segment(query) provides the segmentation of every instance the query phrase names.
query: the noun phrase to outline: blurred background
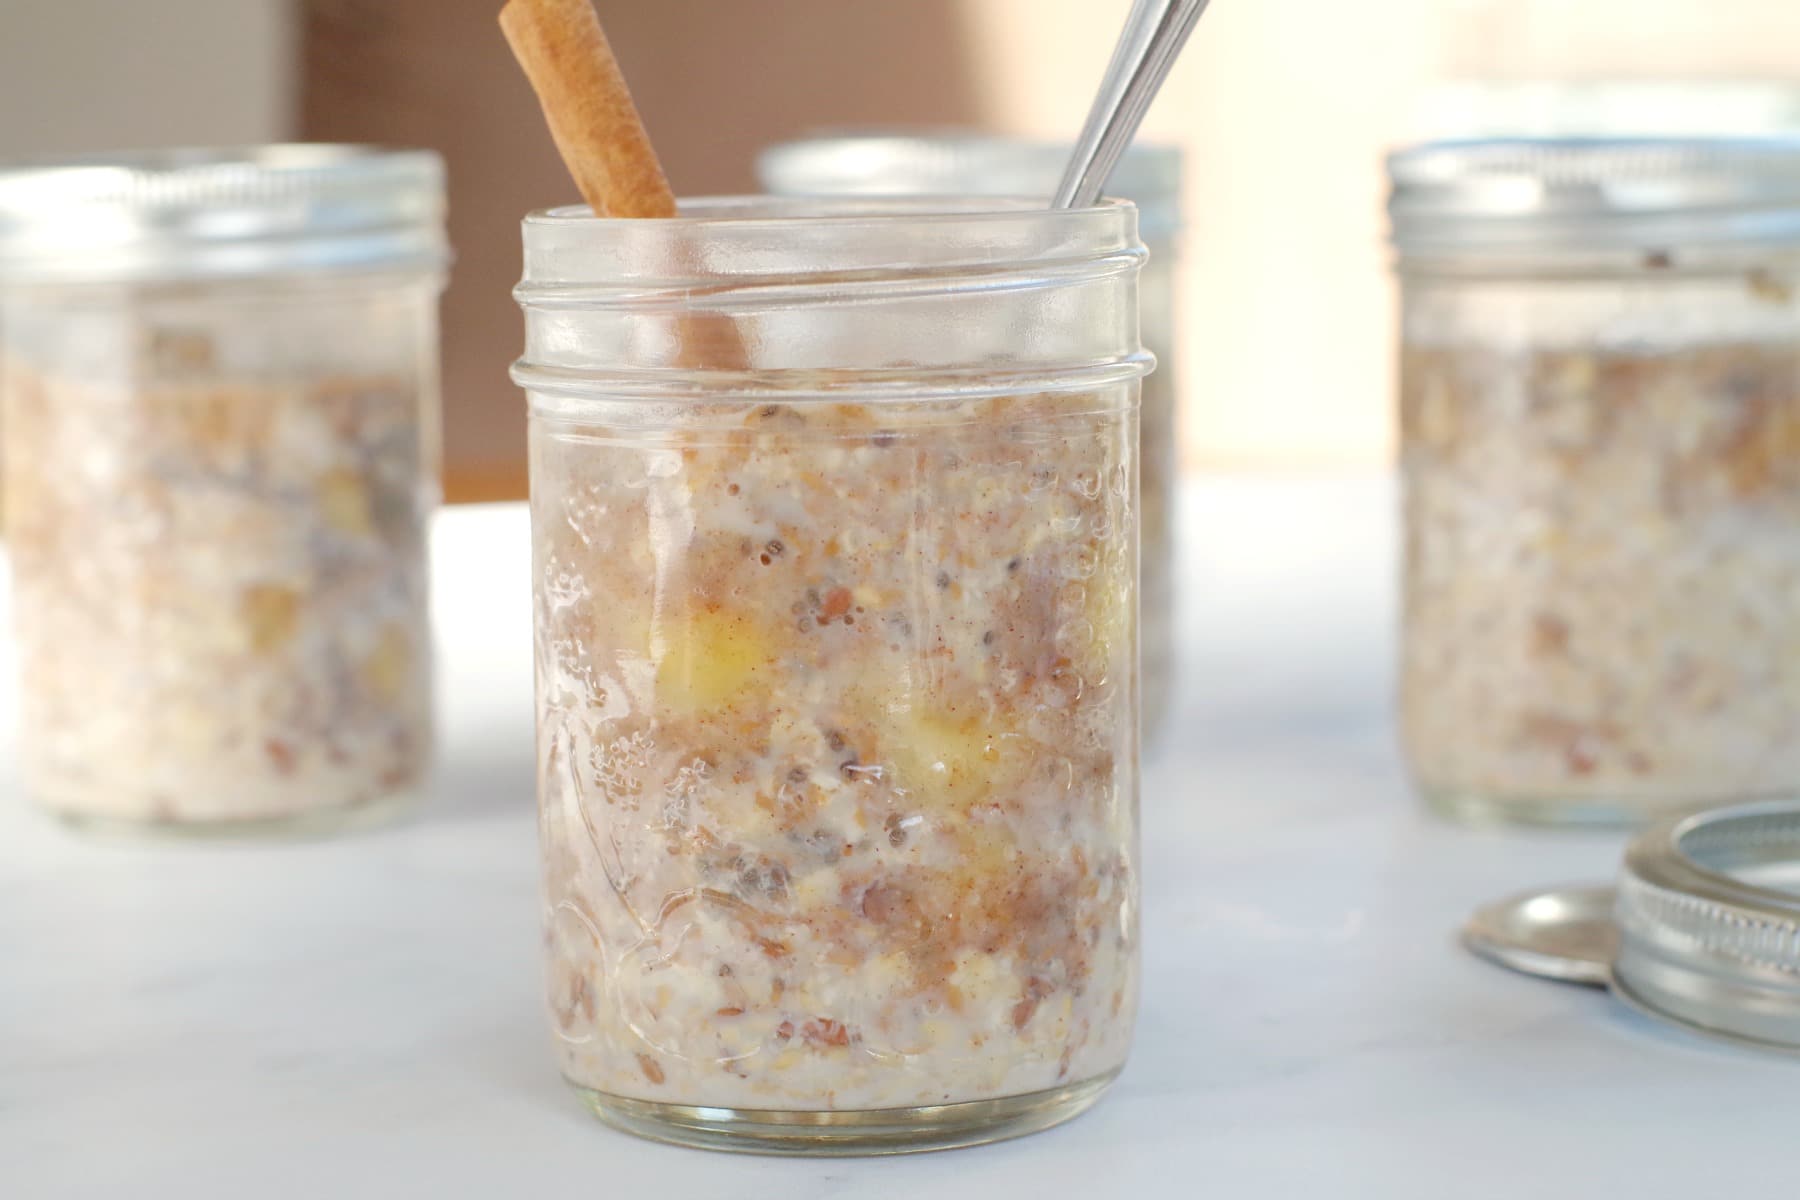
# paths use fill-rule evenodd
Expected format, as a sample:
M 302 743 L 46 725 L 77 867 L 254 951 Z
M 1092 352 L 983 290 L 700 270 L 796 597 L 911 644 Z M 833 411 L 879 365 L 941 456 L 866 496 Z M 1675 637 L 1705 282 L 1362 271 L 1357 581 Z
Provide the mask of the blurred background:
M 1381 151 L 1419 135 L 1583 129 L 1731 131 L 1794 126 L 1800 96 L 1800 4 L 1781 0 L 1219 0 L 1147 121 L 1144 137 L 1186 150 L 1186 268 L 1182 282 L 1183 462 L 1190 468 L 1254 469 L 1379 464 L 1391 451 L 1392 298 L 1383 239 Z M 510 290 L 518 275 L 517 220 L 525 210 L 574 199 L 528 90 L 497 31 L 495 0 L 0 0 L 0 155 L 301 138 L 431 146 L 445 154 L 451 173 L 451 235 L 459 256 L 445 304 L 446 487 L 453 500 L 523 495 L 523 404 L 504 373 L 522 338 Z M 600 0 L 599 8 L 678 193 L 754 191 L 754 156 L 766 143 L 839 126 L 950 126 L 1069 138 L 1077 128 L 1130 0 Z

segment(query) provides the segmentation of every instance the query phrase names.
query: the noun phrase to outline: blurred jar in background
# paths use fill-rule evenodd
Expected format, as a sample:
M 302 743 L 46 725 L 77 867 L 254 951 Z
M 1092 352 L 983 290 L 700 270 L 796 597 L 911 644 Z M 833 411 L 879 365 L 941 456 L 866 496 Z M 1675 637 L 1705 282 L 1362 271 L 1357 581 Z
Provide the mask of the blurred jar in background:
M 1402 293 L 1400 408 L 1405 531 L 1400 710 L 1403 743 L 1417 784 L 1434 805 L 1461 818 L 1626 824 L 1669 812 L 1792 792 L 1800 776 L 1800 340 L 1800 139 L 1505 139 L 1427 144 L 1391 158 L 1393 228 Z
M 331 146 L 278 146 L 229 151 L 173 151 L 0 169 L 0 397 L 5 412 L 5 506 L 21 667 L 21 759 L 27 787 L 39 803 L 69 820 L 192 829 L 316 827 L 384 813 L 423 784 L 432 730 L 425 532 L 435 498 L 438 394 L 436 303 L 445 264 L 441 163 L 434 154 Z
M 1151 255 L 1140 276 L 1142 342 L 1157 358 L 1156 370 L 1143 382 L 1141 418 L 1141 661 L 1145 740 L 1153 740 L 1167 717 L 1175 669 L 1174 622 L 1175 520 L 1179 449 L 1177 426 L 1180 378 L 1176 352 L 1175 299 L 1180 257 L 1182 155 L 1176 147 L 1138 145 L 1129 150 L 1106 190 L 1139 206 L 1140 234 Z M 811 138 L 770 147 L 757 160 L 762 184 L 772 193 L 795 195 L 945 195 L 1048 196 L 1054 192 L 1070 153 L 1062 143 L 966 134 L 923 135 L 871 133 Z

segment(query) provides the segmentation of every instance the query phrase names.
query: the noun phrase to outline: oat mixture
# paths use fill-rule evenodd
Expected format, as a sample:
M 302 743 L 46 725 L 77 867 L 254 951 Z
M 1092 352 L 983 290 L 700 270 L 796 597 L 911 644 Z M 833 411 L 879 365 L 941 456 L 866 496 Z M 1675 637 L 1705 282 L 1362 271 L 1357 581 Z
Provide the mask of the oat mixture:
M 890 404 L 712 404 L 650 433 L 639 416 L 534 417 L 531 443 L 538 615 L 536 652 L 550 1000 L 565 1075 L 600 1093 L 679 1104 L 794 1109 L 877 1109 L 1016 1096 L 1107 1076 L 1124 1061 L 1137 988 L 1134 420 L 1121 393 Z
M 1407 346 L 1401 364 L 1407 552 L 1401 722 L 1409 757 L 1422 787 L 1441 796 L 1613 801 L 1652 809 L 1786 792 L 1800 782 L 1800 351 L 1791 335 L 1764 339 L 1630 338 L 1615 343 L 1507 344 L 1473 337 Z
M 1145 742 L 1153 743 L 1166 725 L 1174 690 L 1177 656 L 1175 632 L 1176 511 L 1179 476 L 1178 385 L 1171 321 L 1173 301 L 1167 264 L 1146 268 L 1142 277 L 1146 307 L 1160 305 L 1158 312 L 1145 311 L 1143 335 L 1146 348 L 1155 356 L 1158 366 L 1142 380 L 1139 521 L 1141 556 L 1140 591 L 1141 650 L 1140 665 Z
M 423 781 L 430 744 L 430 649 L 426 616 L 425 527 L 435 490 L 434 441 L 424 426 L 425 367 L 345 372 L 294 365 L 305 349 L 245 343 L 293 335 L 254 317 L 221 323 L 219 336 L 125 318 L 42 345 L 23 335 L 4 357 L 5 505 L 22 668 L 21 747 L 28 787 L 41 803 L 72 816 L 183 824 L 269 821 L 382 802 L 410 792 Z

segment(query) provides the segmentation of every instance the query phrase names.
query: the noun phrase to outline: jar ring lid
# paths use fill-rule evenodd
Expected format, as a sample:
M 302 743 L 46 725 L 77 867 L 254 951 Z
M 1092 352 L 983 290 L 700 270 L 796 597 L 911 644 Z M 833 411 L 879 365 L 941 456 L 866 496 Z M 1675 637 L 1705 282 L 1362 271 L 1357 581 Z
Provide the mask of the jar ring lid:
M 255 277 L 270 274 L 442 269 L 450 259 L 444 231 L 444 166 L 436 152 L 344 144 L 279 144 L 241 147 L 167 149 L 16 162 L 0 168 L 0 281 L 7 283 L 106 283 Z
M 1403 256 L 1524 252 L 1589 253 L 1598 250 L 1662 250 L 1686 246 L 1790 246 L 1800 240 L 1800 136 L 1775 134 L 1751 137 L 1582 137 L 1504 138 L 1435 141 L 1401 149 L 1387 158 L 1394 243 Z
M 1630 843 L 1616 887 L 1566 887 L 1521 894 L 1475 912 L 1463 930 L 1463 943 L 1475 953 L 1514 970 L 1556 980 L 1609 986 L 1622 1000 L 1650 1014 L 1699 1031 L 1766 1046 L 1800 1050 L 1800 802 L 1780 801 L 1723 809 L 1659 825 Z

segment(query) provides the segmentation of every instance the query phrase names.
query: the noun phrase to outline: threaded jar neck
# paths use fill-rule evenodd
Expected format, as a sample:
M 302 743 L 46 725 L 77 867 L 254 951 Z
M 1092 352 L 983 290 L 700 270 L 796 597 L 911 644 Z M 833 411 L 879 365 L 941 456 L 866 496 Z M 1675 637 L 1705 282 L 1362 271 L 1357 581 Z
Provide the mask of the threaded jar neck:
M 658 221 L 601 219 L 578 207 L 537 212 L 524 221 L 524 278 L 515 293 L 526 317 L 526 349 L 512 375 L 535 396 L 667 397 L 758 394 L 793 399 L 857 394 L 900 398 L 1100 387 L 1147 373 L 1151 362 L 1139 343 L 1136 279 L 1145 256 L 1133 206 L 1119 202 L 1076 211 L 1047 211 L 1039 201 L 988 198 L 824 199 L 749 197 L 687 201 L 679 218 Z

